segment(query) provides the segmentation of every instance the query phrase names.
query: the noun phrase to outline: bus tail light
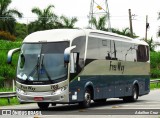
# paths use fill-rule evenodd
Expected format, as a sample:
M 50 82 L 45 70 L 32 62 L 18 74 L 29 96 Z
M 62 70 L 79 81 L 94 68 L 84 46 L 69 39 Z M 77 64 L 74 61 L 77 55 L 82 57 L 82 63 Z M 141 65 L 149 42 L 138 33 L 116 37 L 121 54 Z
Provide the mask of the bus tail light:
M 45 99 L 42 97 L 34 97 L 34 100 L 37 101 L 43 101 Z

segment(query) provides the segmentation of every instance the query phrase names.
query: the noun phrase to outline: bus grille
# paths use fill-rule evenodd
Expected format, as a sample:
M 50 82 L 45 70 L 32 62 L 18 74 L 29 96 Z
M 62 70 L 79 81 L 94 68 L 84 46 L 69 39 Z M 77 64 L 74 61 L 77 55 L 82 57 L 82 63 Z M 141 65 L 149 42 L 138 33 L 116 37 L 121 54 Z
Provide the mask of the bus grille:
M 51 92 L 27 92 L 27 95 L 31 95 L 35 96 L 35 95 L 39 96 L 50 95 L 53 93 Z

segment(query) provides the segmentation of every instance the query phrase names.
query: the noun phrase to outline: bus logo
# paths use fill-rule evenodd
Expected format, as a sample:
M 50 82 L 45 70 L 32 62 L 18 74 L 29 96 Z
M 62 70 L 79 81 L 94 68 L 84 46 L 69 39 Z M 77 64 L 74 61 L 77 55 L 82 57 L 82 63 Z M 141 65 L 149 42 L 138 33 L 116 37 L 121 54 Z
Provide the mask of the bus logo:
M 117 65 L 112 64 L 112 61 L 110 61 L 110 65 L 109 70 L 112 71 L 110 70 L 115 71 L 121 71 L 122 73 L 123 74 L 125 66 L 121 64 L 123 63 L 119 62 L 118 61 Z

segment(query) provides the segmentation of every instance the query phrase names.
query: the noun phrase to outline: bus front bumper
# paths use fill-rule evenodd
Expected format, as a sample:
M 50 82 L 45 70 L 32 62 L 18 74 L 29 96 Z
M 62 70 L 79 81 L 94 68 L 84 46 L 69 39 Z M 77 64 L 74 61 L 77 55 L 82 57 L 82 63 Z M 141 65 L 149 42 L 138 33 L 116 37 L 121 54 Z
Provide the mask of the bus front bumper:
M 26 102 L 52 102 L 57 103 L 55 102 L 59 103 L 64 102 L 66 103 L 69 102 L 69 94 L 68 89 L 67 89 L 63 91 L 51 92 L 52 91 L 46 92 L 25 92 L 21 90 L 16 90 L 17 94 L 17 97 L 21 103 Z

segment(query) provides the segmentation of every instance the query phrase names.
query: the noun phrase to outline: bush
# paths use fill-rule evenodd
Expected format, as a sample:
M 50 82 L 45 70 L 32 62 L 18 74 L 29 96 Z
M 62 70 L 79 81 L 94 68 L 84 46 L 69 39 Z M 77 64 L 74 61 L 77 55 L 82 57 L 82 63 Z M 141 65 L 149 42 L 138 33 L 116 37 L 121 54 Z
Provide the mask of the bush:
M 11 79 L 15 78 L 16 74 L 16 67 L 18 59 L 18 54 L 15 54 L 12 59 L 12 63 L 11 65 L 7 64 L 7 54 L 9 50 L 15 48 L 20 47 L 21 43 L 19 42 L 12 42 L 8 41 L 0 40 L 0 77 L 7 79 Z
M 160 52 L 152 52 L 150 53 L 150 57 L 151 71 L 151 76 L 152 78 L 156 78 L 160 77 Z
M 15 41 L 16 39 L 17 38 L 13 35 L 12 35 L 8 32 L 4 31 L 0 31 L 0 39 L 8 40 L 11 41 Z

